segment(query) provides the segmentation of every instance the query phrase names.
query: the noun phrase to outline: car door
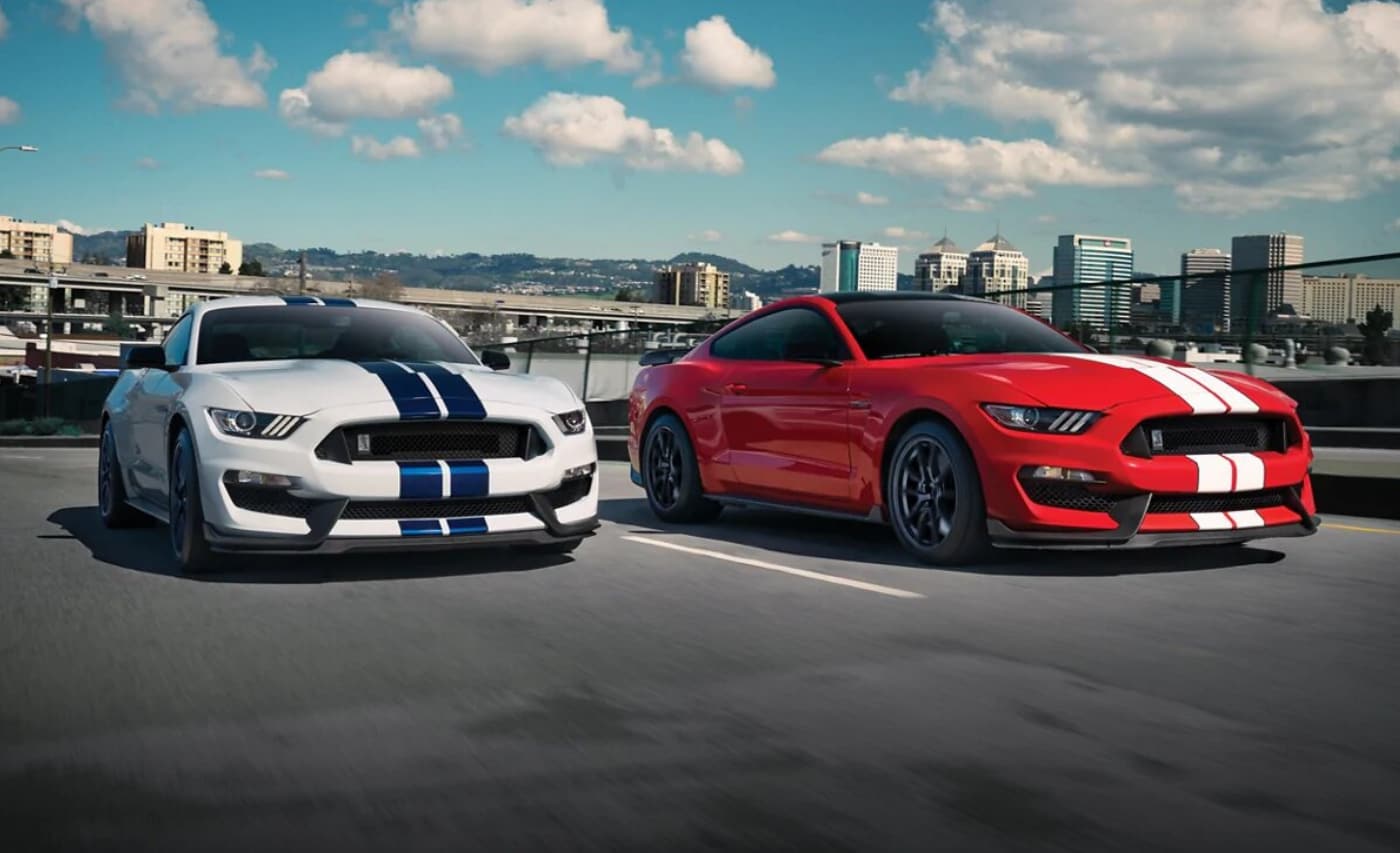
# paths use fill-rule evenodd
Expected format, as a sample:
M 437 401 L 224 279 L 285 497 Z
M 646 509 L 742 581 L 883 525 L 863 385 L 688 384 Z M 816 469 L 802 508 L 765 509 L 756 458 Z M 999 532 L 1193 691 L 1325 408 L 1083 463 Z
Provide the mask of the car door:
M 729 362 L 719 388 L 721 417 L 732 473 L 744 493 L 753 498 L 840 508 L 850 501 L 851 461 L 848 430 L 850 365 L 848 349 L 830 322 L 817 309 L 796 306 L 759 317 L 718 338 L 711 347 L 711 357 Z
M 168 460 L 166 426 L 180 388 L 173 375 L 187 360 L 192 330 L 192 315 L 186 314 L 172 328 L 162 345 L 165 352 L 165 369 L 147 368 L 127 399 L 133 431 L 133 448 L 136 454 L 131 464 L 132 478 L 143 496 L 150 500 L 163 503 L 167 491 L 166 470 Z

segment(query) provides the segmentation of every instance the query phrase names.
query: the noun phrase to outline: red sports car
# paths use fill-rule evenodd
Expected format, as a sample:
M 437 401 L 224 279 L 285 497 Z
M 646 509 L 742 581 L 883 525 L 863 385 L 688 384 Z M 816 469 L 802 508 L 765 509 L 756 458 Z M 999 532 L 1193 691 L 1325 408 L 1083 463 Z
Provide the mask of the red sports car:
M 1084 548 L 1236 543 L 1259 538 L 1310 535 L 1318 528 L 1309 475 L 1313 453 L 1292 399 L 1267 383 L 1237 372 L 1208 372 L 1169 360 L 1096 354 L 1028 314 L 987 300 L 937 294 L 844 293 L 787 299 L 733 322 L 688 353 L 649 353 L 631 391 L 629 448 L 633 481 L 644 488 L 654 514 L 668 522 L 712 520 L 725 505 L 776 507 L 892 524 L 899 541 L 918 559 L 934 564 L 971 562 L 991 546 Z

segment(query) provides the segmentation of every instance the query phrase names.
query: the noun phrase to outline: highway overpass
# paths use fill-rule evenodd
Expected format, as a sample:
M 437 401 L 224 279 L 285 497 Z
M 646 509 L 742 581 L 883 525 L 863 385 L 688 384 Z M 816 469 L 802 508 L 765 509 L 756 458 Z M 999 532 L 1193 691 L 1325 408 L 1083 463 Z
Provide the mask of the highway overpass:
M 299 284 L 295 278 L 173 273 L 118 267 L 70 264 L 57 274 L 59 287 L 54 304 L 60 334 L 80 331 L 83 321 L 96 325 L 117 307 L 129 323 L 165 325 L 174 321 L 194 302 L 234 295 L 296 293 Z M 404 288 L 403 302 L 441 314 L 453 315 L 460 326 L 494 325 L 507 335 L 542 336 L 551 333 L 669 327 L 740 315 L 741 309 L 716 310 L 698 307 L 425 288 Z M 27 261 L 0 259 L 0 291 L 11 291 L 0 302 L 0 306 L 14 306 L 0 312 L 0 321 L 42 318 L 46 306 L 44 292 L 50 276 Z M 343 281 L 307 280 L 307 294 L 344 295 L 354 287 Z

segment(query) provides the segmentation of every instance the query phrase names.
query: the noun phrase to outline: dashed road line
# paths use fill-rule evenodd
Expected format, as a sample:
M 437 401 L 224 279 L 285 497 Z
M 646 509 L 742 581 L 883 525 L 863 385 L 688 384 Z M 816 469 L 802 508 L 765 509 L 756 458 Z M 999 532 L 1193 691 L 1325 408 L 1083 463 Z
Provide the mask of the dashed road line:
M 622 540 L 658 547 L 746 566 L 832 584 L 902 599 L 924 599 L 924 594 L 823 573 L 789 567 L 774 563 L 742 557 L 721 552 L 682 545 L 650 537 L 634 536 L 622 536 Z
M 1400 529 L 1394 529 L 1376 528 L 1324 522 L 1321 526 L 1326 529 L 1339 530 L 1351 532 L 1368 533 L 1390 535 L 1400 535 Z

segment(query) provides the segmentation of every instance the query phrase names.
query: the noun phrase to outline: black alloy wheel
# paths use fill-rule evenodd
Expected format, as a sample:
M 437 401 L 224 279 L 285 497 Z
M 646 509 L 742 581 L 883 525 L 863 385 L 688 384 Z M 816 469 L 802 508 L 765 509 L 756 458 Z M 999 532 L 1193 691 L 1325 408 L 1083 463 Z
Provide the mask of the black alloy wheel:
M 721 505 L 704 497 L 696 456 L 687 432 L 677 416 L 666 414 L 656 419 L 649 428 L 644 438 L 642 450 L 642 475 L 649 504 L 654 514 L 664 521 L 682 523 L 704 522 L 714 519 L 722 510 Z
M 906 550 L 922 561 L 931 564 L 960 564 L 973 562 L 984 555 L 988 547 L 985 506 L 979 477 L 973 457 L 962 439 L 951 427 L 938 422 L 926 421 L 914 425 L 901 437 L 891 460 L 886 479 L 886 510 L 897 537 Z

